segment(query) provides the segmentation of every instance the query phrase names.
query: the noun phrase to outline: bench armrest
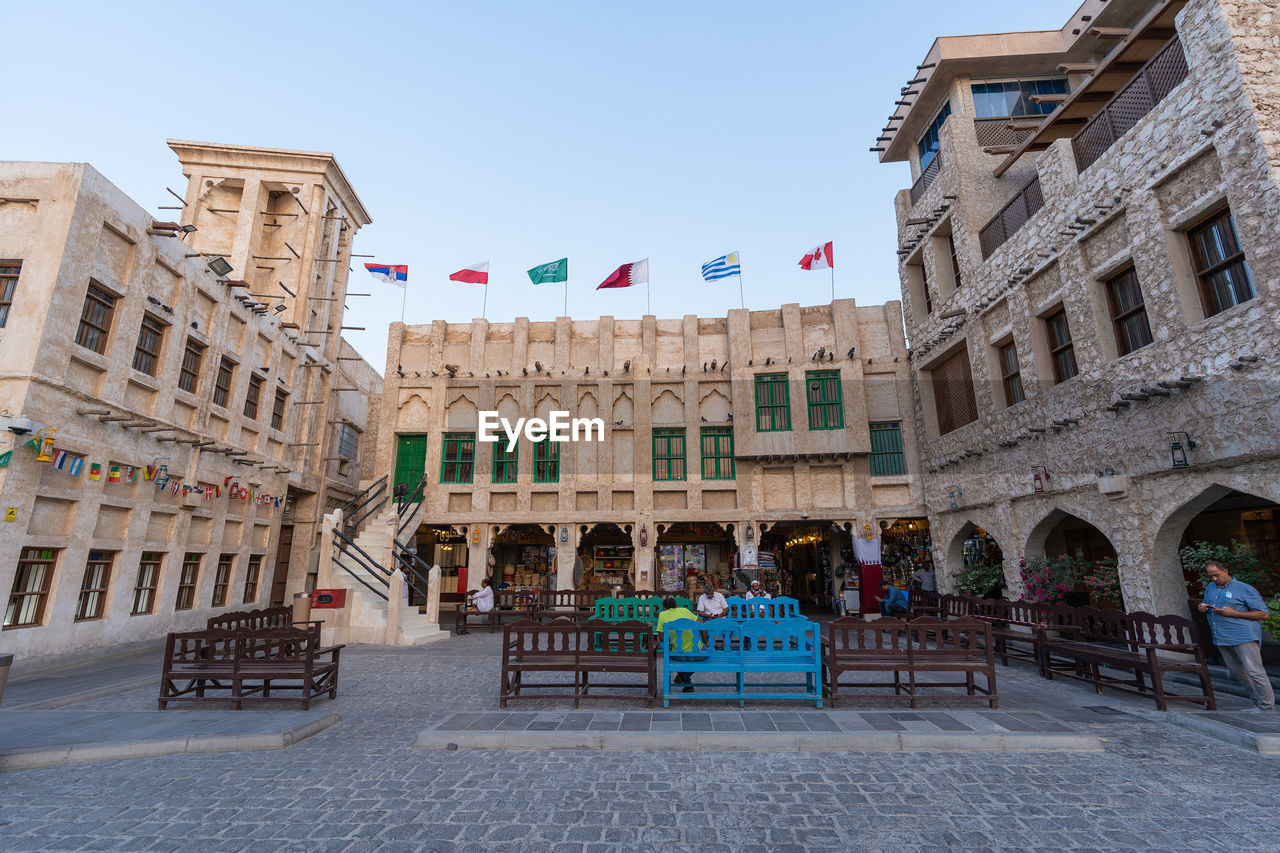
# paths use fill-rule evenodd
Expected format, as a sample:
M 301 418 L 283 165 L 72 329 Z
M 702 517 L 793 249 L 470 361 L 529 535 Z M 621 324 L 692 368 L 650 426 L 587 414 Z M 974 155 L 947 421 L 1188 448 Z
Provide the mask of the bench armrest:
M 315 650 L 314 655 L 329 654 L 337 654 L 341 649 L 345 648 L 345 643 L 321 648 Z

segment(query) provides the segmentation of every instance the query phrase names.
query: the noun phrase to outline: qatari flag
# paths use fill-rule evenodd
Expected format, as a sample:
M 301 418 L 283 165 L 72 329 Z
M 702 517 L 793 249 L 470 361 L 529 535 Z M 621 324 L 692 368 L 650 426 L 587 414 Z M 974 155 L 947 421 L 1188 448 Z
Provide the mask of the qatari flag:
M 623 264 L 599 285 L 596 289 L 615 288 L 623 288 L 635 285 L 648 283 L 648 258 L 638 262 Z
M 466 283 L 479 284 L 488 284 L 489 274 L 488 270 L 489 266 L 489 261 L 474 264 L 450 275 L 448 280 Z

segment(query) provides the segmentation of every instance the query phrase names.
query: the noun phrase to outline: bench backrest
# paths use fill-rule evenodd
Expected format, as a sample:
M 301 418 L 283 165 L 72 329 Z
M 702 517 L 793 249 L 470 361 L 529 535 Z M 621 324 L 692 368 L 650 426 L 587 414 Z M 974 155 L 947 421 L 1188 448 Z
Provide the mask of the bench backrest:
M 1198 630 L 1193 622 L 1185 617 L 1174 615 L 1157 616 L 1146 611 L 1137 611 L 1127 614 L 1128 626 L 1133 644 L 1145 645 L 1199 646 L 1200 637 Z
M 911 594 L 908 605 L 918 610 L 924 610 L 935 611 L 939 609 L 941 605 L 941 596 L 935 591 L 918 590 Z
M 777 620 L 802 618 L 797 600 L 789 597 L 766 598 L 760 597 L 749 599 L 737 596 L 733 596 L 726 599 L 728 606 L 728 618 L 735 621 L 743 621 L 755 619 Z
M 229 630 L 245 629 L 252 630 L 281 627 L 291 627 L 293 612 L 291 605 L 254 610 L 231 612 L 212 617 L 207 620 L 207 628 Z
M 241 647 L 241 660 L 251 661 L 255 664 L 275 663 L 293 663 L 311 659 L 318 645 L 318 635 L 311 630 L 290 628 L 273 628 L 259 631 L 239 631 Z
M 893 653 L 906 653 L 908 638 L 906 624 L 900 619 L 889 617 L 881 617 L 870 622 L 854 616 L 847 616 L 828 622 L 828 646 L 833 652 L 844 655 L 878 656 Z
M 655 654 L 656 646 L 653 640 L 653 626 L 648 622 L 636 620 L 617 622 L 606 622 L 590 620 L 578 626 L 578 659 L 588 662 L 593 658 L 604 657 L 615 658 L 622 655 L 644 658 Z
M 974 602 L 972 606 L 972 615 L 996 622 L 1006 623 L 1011 619 L 1012 603 L 1004 599 L 982 599 Z
M 559 657 L 576 654 L 580 635 L 579 626 L 572 624 L 543 624 L 528 620 L 520 620 L 504 626 L 503 643 L 503 655 L 504 663 L 514 654 L 526 659 L 540 657 Z
M 991 639 L 991 627 L 989 623 L 975 617 L 965 617 L 949 620 L 921 617 L 907 623 L 910 640 L 909 659 L 914 660 L 955 663 L 985 662 L 994 668 L 994 645 Z
M 167 635 L 165 655 L 166 664 L 234 662 L 239 646 L 239 636 L 236 631 L 221 629 L 210 629 L 202 631 L 171 633 Z
M 1136 651 L 1136 645 L 1129 627 L 1128 616 L 1123 611 L 1111 609 L 1101 610 L 1091 607 L 1079 607 L 1074 609 L 1075 625 L 1079 639 L 1089 642 L 1103 643 L 1126 647 Z
M 974 599 L 963 596 L 951 595 L 943 595 L 940 599 L 943 618 L 959 618 L 973 615 Z
M 799 653 L 811 655 L 816 665 L 820 658 L 821 628 L 819 624 L 807 619 L 790 619 L 778 621 L 763 619 L 749 619 L 741 624 L 741 646 L 744 655 L 757 656 L 775 654 L 794 654 Z

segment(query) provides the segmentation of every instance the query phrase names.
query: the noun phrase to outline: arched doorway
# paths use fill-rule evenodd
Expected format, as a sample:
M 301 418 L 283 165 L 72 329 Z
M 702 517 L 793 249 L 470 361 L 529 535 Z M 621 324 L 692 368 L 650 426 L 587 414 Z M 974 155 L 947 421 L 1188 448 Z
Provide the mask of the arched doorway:
M 1104 565 L 1103 570 L 1111 580 L 1107 593 L 1091 600 L 1089 587 L 1085 582 L 1085 575 L 1095 576 L 1094 566 L 1109 562 L 1112 567 L 1116 566 L 1118 554 L 1107 535 L 1091 523 L 1064 510 L 1054 509 L 1031 530 L 1024 552 L 1028 565 L 1039 558 L 1062 567 L 1061 577 L 1055 571 L 1053 583 L 1061 583 L 1069 588 L 1074 582 L 1074 589 L 1060 597 L 1058 593 L 1047 599 L 1038 597 L 1029 589 L 1028 596 L 1037 600 L 1060 601 L 1070 606 L 1083 606 L 1092 604 L 1099 607 L 1117 608 L 1122 606 L 1117 582 L 1118 568 L 1114 573 Z
M 479 589 L 481 577 L 487 577 L 487 571 L 468 571 L 468 527 L 464 525 L 437 525 L 421 524 L 414 534 L 413 545 L 417 555 L 430 565 L 441 566 L 441 602 L 462 602 L 469 590 Z M 410 605 L 425 603 L 411 587 Z
M 1004 589 L 1007 585 L 1003 567 L 1004 557 L 1000 544 L 988 530 L 973 522 L 967 522 L 952 539 L 947 551 L 947 568 L 950 578 L 950 587 L 956 591 L 981 597 L 1002 597 Z
M 612 523 L 598 523 L 592 526 L 584 525 L 580 527 L 579 547 L 584 569 L 581 583 L 588 588 L 621 587 L 635 587 L 634 547 L 632 543 L 632 525 L 620 525 Z
M 665 591 L 671 591 L 676 578 L 683 577 L 686 591 L 698 590 L 708 577 L 720 588 L 728 588 L 732 581 L 732 572 L 737 560 L 737 549 L 731 524 L 723 525 L 713 522 L 679 522 L 669 524 L 659 523 L 656 527 L 655 569 L 660 586 Z
M 555 551 L 554 525 L 515 524 L 502 528 L 495 528 L 492 535 L 489 559 L 493 581 L 499 589 L 514 588 L 540 589 L 549 587 L 551 578 L 555 571 L 554 557 Z

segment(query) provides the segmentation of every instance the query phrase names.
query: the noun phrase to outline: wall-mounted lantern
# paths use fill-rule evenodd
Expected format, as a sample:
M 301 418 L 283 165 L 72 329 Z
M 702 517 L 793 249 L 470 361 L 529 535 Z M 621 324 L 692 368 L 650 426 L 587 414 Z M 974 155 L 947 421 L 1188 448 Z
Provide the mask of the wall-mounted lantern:
M 754 540 L 754 526 L 749 523 L 745 527 L 745 539 L 749 542 Z
M 958 486 L 951 486 L 949 489 L 950 509 L 957 509 L 958 505 L 957 500 L 963 498 L 963 490 Z
M 1035 493 L 1039 494 L 1045 492 L 1045 481 L 1052 478 L 1045 466 L 1032 466 L 1033 480 L 1033 488 Z
M 1197 447 L 1198 443 L 1185 432 L 1181 431 L 1176 431 L 1167 433 L 1174 437 L 1170 444 L 1172 468 L 1177 469 L 1184 469 L 1190 467 L 1187 451 Z
M 562 526 L 560 530 L 560 537 L 559 541 L 563 544 L 568 542 L 568 533 L 567 526 Z
M 647 526 L 642 524 L 639 533 L 639 540 L 641 547 L 647 547 L 648 541 Z

